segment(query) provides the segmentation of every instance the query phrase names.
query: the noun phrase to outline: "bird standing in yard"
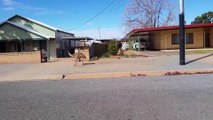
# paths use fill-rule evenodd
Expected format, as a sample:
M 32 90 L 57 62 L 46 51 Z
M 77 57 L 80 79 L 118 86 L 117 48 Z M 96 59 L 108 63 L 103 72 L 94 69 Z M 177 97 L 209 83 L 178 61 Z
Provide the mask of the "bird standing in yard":
M 63 79 L 67 76 L 63 74 L 62 76 L 62 80 Z

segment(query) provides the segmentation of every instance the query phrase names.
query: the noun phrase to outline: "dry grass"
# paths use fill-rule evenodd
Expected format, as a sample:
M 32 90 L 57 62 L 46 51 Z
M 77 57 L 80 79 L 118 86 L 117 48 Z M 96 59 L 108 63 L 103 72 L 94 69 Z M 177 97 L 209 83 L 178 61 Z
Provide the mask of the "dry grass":
M 204 50 L 196 50 L 192 52 L 195 53 L 202 53 L 200 54 L 205 53 L 212 53 L 213 52 L 212 48 L 211 50 L 202 49 Z

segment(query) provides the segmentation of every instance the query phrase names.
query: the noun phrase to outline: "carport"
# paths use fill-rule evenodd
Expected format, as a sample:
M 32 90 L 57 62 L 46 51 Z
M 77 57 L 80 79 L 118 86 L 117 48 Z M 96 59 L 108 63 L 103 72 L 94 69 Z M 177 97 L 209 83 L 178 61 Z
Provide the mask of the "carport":
M 69 42 L 69 52 L 73 53 L 74 51 L 72 50 L 78 49 L 76 50 L 81 49 L 85 49 L 89 47 L 86 45 L 86 42 L 93 40 L 93 38 L 87 37 L 62 37 L 62 40 L 68 40 Z

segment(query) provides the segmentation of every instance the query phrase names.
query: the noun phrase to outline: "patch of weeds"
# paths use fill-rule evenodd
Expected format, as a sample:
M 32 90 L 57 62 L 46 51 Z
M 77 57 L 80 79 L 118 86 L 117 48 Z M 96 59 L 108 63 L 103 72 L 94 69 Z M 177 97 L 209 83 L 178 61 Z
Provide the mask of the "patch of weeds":
M 126 54 L 124 54 L 123 57 L 125 58 L 129 58 L 130 56 Z
M 134 58 L 138 56 L 135 54 L 130 54 L 130 57 Z
M 188 75 L 201 74 L 213 74 L 213 71 L 199 72 L 192 73 L 188 72 L 182 72 L 184 73 L 176 71 L 174 72 L 168 72 L 163 75 L 168 76 L 182 75 Z
M 197 50 L 193 51 L 193 53 L 206 53 L 213 52 L 213 50 Z
M 124 54 L 122 55 L 121 56 L 121 57 L 128 58 L 136 58 L 138 56 L 135 54 Z
M 148 75 L 145 74 L 139 74 L 141 73 L 137 74 L 132 74 L 131 72 L 130 75 L 132 77 L 144 77 Z
M 110 56 L 111 55 L 107 52 L 108 53 L 103 54 L 102 58 L 109 58 Z

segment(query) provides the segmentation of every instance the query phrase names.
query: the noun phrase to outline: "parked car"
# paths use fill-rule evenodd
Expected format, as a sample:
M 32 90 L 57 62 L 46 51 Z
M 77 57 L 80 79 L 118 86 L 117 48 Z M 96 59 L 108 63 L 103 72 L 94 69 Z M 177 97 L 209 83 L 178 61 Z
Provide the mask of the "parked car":
M 145 39 L 141 39 L 143 40 L 140 40 L 140 42 L 135 42 L 133 45 L 133 49 L 136 50 L 146 50 L 148 45 L 148 43 Z

